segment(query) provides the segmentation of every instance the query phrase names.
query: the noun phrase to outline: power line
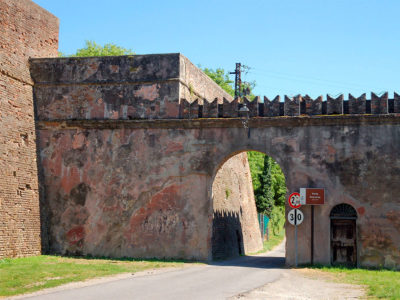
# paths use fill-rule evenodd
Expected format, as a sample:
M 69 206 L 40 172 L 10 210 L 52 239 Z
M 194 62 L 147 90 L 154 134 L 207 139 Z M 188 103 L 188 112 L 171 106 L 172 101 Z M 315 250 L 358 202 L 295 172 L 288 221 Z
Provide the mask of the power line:
M 304 76 L 295 74 L 291 74 L 280 72 L 269 71 L 261 69 L 255 68 L 251 68 L 257 72 L 250 72 L 253 74 L 259 76 L 263 76 L 283 79 L 307 82 L 312 81 L 317 81 L 324 82 L 328 83 L 324 85 L 328 85 L 338 87 L 354 88 L 365 89 L 371 89 L 370 85 L 369 87 L 362 85 L 354 83 L 350 83 L 348 82 L 346 83 L 338 81 L 319 78 L 309 77 Z M 371 87 L 380 90 L 386 90 L 381 87 Z

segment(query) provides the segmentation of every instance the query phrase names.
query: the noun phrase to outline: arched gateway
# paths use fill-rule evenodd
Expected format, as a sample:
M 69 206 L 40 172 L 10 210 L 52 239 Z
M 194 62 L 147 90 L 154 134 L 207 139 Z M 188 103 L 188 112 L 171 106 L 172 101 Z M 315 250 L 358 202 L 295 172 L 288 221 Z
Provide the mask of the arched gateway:
M 343 102 L 343 97 L 313 100 L 308 97 L 286 98 L 284 105 L 279 99 L 247 102 L 250 112 L 249 121 L 238 118 L 238 99 L 233 100 L 180 54 L 99 58 L 35 59 L 31 61 L 31 70 L 35 83 L 34 90 L 40 155 L 43 233 L 49 251 L 60 253 L 79 253 L 105 256 L 162 257 L 211 259 L 212 212 L 211 193 L 213 179 L 220 165 L 233 154 L 248 150 L 263 152 L 273 157 L 283 169 L 289 193 L 304 187 L 325 188 L 326 204 L 315 207 L 314 234 L 314 263 L 331 263 L 330 212 L 335 205 L 348 202 L 358 211 L 357 230 L 357 260 L 360 265 L 400 265 L 399 203 L 400 161 L 398 153 L 400 146 L 400 118 L 391 112 L 400 112 L 399 98 L 388 100 L 388 94 L 367 101 L 364 96 Z M 309 263 L 311 259 L 311 208 L 303 206 L 305 221 L 298 227 L 299 245 L 299 263 Z M 294 264 L 294 227 L 286 225 L 286 263 Z M 339 113 L 339 115 L 320 115 L 323 113 Z M 362 115 L 368 111 L 374 115 Z
M 355 209 L 349 204 L 341 203 L 332 208 L 330 215 L 331 223 L 331 262 L 333 265 L 340 264 L 355 266 L 357 265 L 357 249 L 356 226 L 357 214 Z

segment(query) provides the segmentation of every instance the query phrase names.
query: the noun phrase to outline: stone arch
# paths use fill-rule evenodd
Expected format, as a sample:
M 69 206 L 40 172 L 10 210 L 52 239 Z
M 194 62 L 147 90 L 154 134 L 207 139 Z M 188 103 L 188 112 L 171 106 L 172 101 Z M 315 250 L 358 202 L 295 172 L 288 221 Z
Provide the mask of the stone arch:
M 279 164 L 286 179 L 288 170 L 283 165 L 280 160 L 280 157 L 276 155 L 269 153 L 274 151 L 266 151 L 269 149 L 263 149 L 262 147 L 258 147 L 258 145 L 254 145 L 256 146 L 248 147 L 250 146 L 244 147 L 240 147 L 236 150 L 229 151 L 224 153 L 217 158 L 217 162 L 218 162 L 214 167 L 212 173 L 212 179 L 211 181 L 213 182 L 218 171 L 228 160 L 237 155 L 246 152 L 253 151 L 261 153 L 270 157 Z
M 264 151 L 258 151 L 250 148 L 245 150 L 235 151 L 223 158 L 221 163 L 217 164 L 216 170 L 212 176 L 211 187 L 210 202 L 213 209 L 212 215 L 211 250 L 211 255 L 212 259 L 219 259 L 249 253 L 253 253 L 262 249 L 262 242 L 257 213 L 255 197 L 253 189 L 250 168 L 248 161 L 247 152 L 252 151 L 268 156 Z M 270 156 L 280 167 L 279 163 Z
M 341 204 L 336 205 L 331 209 L 330 216 L 331 219 L 357 219 L 357 213 L 353 206 L 350 205 L 345 203 L 341 203 Z

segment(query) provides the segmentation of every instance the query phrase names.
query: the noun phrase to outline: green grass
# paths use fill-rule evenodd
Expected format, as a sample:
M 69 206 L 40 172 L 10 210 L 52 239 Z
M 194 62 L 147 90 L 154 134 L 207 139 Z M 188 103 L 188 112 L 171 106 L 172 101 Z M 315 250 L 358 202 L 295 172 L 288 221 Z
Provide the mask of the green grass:
M 318 266 L 312 268 L 321 270 L 321 271 L 334 274 L 338 281 L 343 282 L 361 285 L 367 287 L 367 294 L 369 298 L 376 299 L 400 299 L 400 271 L 382 270 L 362 269 L 339 267 L 332 267 Z
M 274 235 L 271 233 L 268 241 L 264 241 L 263 245 L 263 249 L 257 252 L 256 253 L 256 254 L 261 253 L 272 250 L 274 248 L 281 243 L 285 236 L 285 231 L 283 228 L 278 235 Z
M 128 272 L 133 273 L 149 269 L 165 267 L 183 267 L 184 261 L 141 260 L 125 259 L 107 259 L 79 258 L 52 256 L 43 255 L 39 256 L 21 258 L 5 259 L 0 259 L 0 297 L 32 292 L 46 288 L 58 286 L 66 283 L 80 281 L 91 278 L 111 275 L 115 274 Z

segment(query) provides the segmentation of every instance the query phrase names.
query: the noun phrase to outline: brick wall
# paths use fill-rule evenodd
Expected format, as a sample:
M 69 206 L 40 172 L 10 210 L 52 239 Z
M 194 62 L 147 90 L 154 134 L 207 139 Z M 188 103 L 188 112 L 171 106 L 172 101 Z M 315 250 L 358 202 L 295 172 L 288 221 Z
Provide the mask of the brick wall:
M 36 155 L 36 138 L 33 103 L 32 82 L 29 71 L 28 61 L 29 57 L 40 57 L 57 56 L 58 42 L 58 19 L 31 1 L 27 0 L 0 0 L 0 257 L 13 257 L 40 254 L 41 250 L 40 235 L 40 220 Z

